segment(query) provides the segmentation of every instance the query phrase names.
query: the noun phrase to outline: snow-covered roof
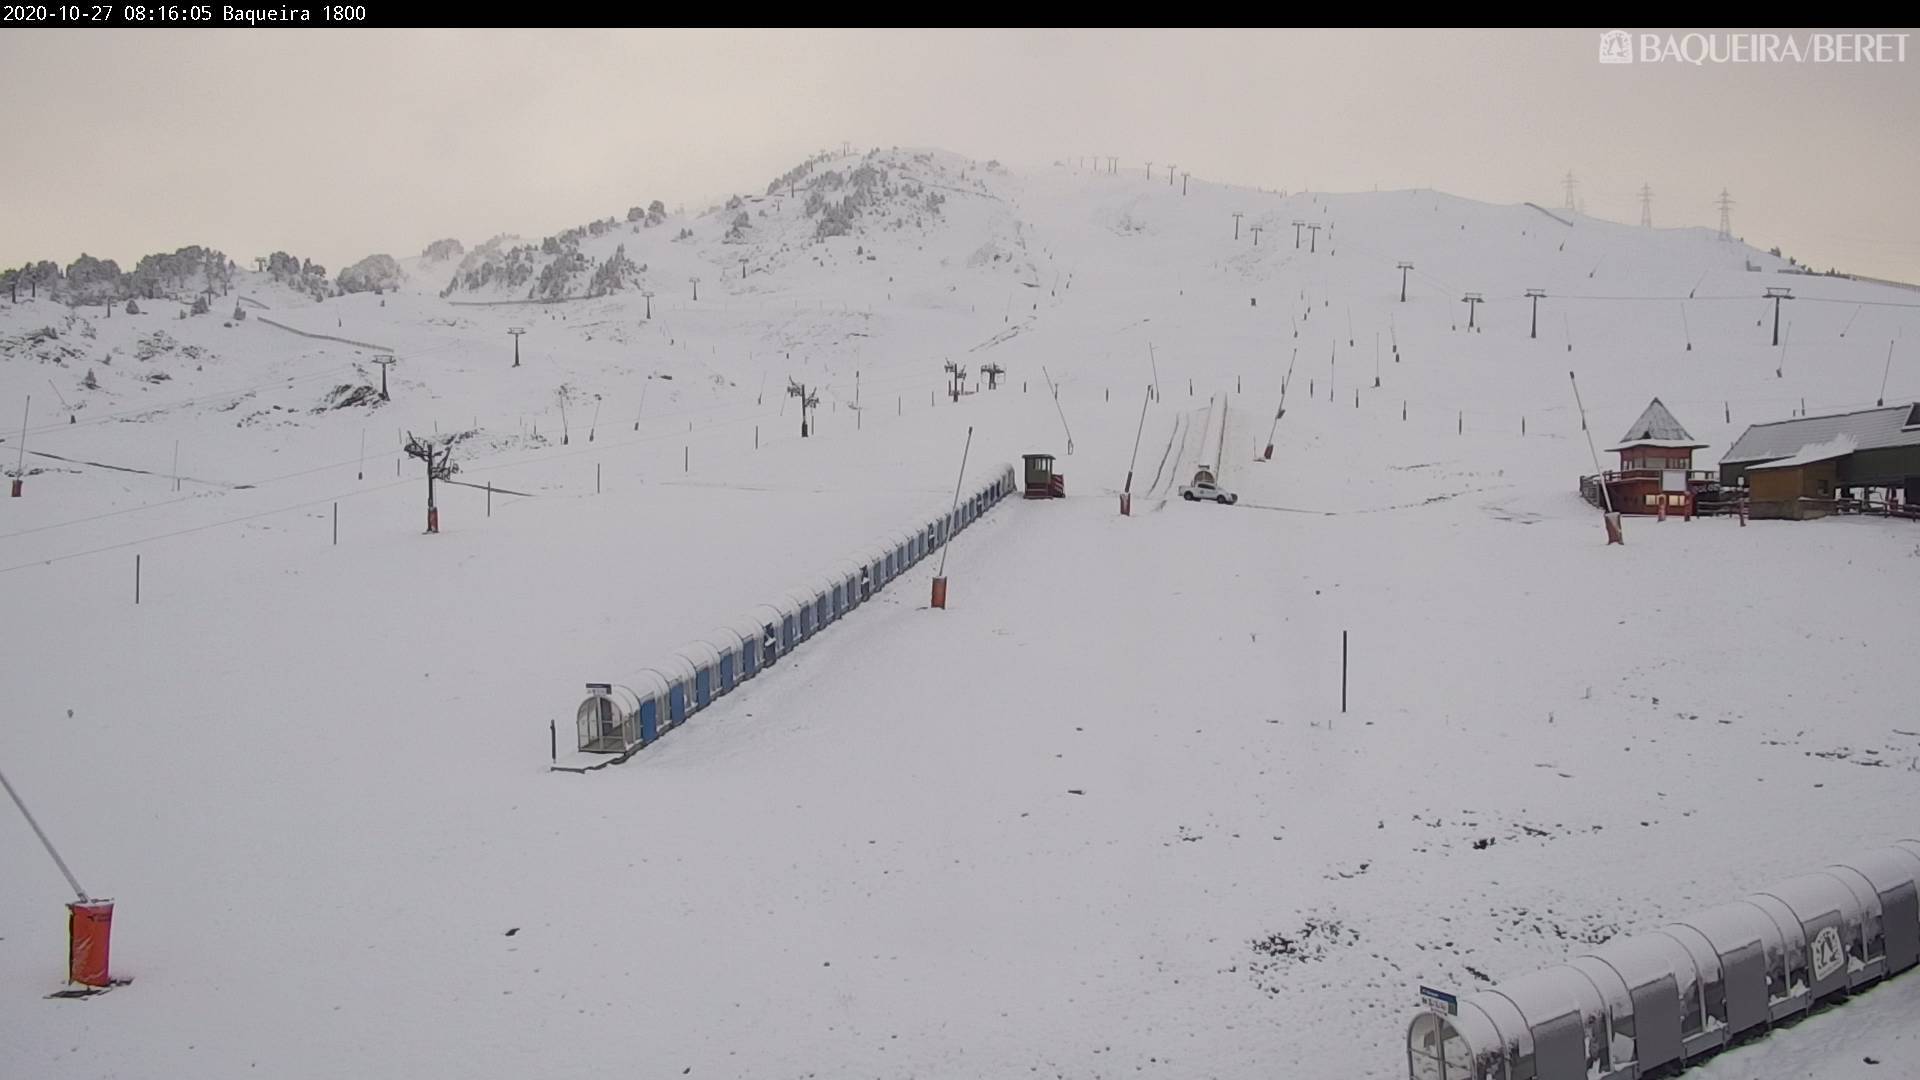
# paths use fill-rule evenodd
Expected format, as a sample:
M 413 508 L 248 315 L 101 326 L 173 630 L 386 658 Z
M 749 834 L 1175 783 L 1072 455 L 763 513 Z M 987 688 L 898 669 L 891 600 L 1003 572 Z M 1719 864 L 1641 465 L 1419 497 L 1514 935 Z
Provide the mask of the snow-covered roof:
M 1649 404 L 1613 450 L 1619 450 L 1630 446 L 1645 445 L 1673 448 L 1697 448 L 1706 446 L 1693 438 L 1656 396 Z
M 1768 461 L 1795 456 L 1807 447 L 1828 442 L 1843 434 L 1851 436 L 1860 450 L 1900 446 L 1920 445 L 1920 405 L 1901 404 L 1850 412 L 1752 425 L 1734 443 L 1722 458 L 1722 465 Z
M 1684 440 L 1640 439 L 1609 447 L 1607 452 L 1616 452 L 1632 448 L 1643 447 L 1677 449 L 1698 449 L 1707 445 L 1696 441 Z
M 1857 450 L 1857 439 L 1843 432 L 1824 442 L 1807 445 L 1791 456 L 1750 466 L 1748 472 L 1792 468 L 1847 456 Z

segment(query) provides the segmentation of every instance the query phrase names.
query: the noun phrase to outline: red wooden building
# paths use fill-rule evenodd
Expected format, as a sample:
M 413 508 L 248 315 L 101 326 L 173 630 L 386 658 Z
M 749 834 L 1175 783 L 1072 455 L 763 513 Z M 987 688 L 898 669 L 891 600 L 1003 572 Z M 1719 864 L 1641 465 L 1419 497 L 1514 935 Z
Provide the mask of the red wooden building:
M 1654 398 L 1612 451 L 1620 454 L 1619 469 L 1582 479 L 1582 492 L 1589 501 L 1624 514 L 1652 515 L 1660 513 L 1689 514 L 1698 494 L 1718 482 L 1716 472 L 1692 470 L 1692 452 L 1707 446 L 1692 437 L 1658 398 Z

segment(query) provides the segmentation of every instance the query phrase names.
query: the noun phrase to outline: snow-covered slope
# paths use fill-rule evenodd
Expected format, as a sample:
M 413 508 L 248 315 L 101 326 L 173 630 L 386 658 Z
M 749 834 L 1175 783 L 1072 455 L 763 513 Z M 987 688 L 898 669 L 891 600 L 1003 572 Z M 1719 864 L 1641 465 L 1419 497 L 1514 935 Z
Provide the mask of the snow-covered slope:
M 467 251 L 393 292 L 306 300 L 246 270 L 204 316 L 0 303 L 0 457 L 12 468 L 20 405 L 32 394 L 25 498 L 0 501 L 4 763 L 89 888 L 119 899 L 114 962 L 135 984 L 89 1003 L 39 1000 L 59 982 L 62 882 L 21 822 L 1 815 L 0 982 L 0 1076 L 609 1076 L 1397 1076 L 1415 986 L 1478 987 L 1888 838 L 1914 835 L 1920 748 L 1905 684 L 1920 533 L 1902 521 L 1628 523 L 1628 546 L 1610 549 L 1574 481 L 1593 466 L 1567 372 L 1604 447 L 1658 395 L 1715 457 L 1747 423 L 1873 402 L 1894 342 L 1887 401 L 1920 397 L 1915 298 L 1902 290 L 1779 273 L 1779 261 L 1697 230 L 1650 231 L 1419 192 L 1287 195 L 1067 169 L 1020 175 L 936 152 L 888 151 L 817 161 L 806 177 L 885 169 L 845 235 L 818 238 L 828 206 L 802 187 L 578 241 L 591 267 L 623 254 L 646 271 L 610 295 L 526 304 L 524 287 L 440 292 Z M 565 739 L 583 682 L 629 680 L 656 657 L 948 501 L 969 430 L 973 477 L 1036 449 L 1058 453 L 1070 499 L 1003 505 L 949 550 L 950 610 L 925 609 L 925 568 L 629 764 L 582 777 L 547 773 L 547 722 Z M 463 486 L 440 489 L 442 534 L 422 536 L 424 485 L 403 433 L 453 438 Z M 1234 509 L 1167 498 L 1216 452 Z M 946 400 L 944 361 L 1006 367 L 1003 387 Z M 802 441 L 789 378 L 820 391 L 815 436 Z M 1778 348 L 1763 287 L 1792 286 Z M 1341 633 L 1350 645 L 1349 711 L 1340 712 Z M 1114 512 L 1132 462 L 1135 515 Z

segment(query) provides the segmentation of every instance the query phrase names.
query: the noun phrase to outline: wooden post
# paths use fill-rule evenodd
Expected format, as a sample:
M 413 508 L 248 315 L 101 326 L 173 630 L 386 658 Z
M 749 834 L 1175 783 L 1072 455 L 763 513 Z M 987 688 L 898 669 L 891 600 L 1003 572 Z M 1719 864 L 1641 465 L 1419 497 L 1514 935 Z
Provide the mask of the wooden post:
M 140 602 L 141 586 L 141 555 L 136 554 L 134 602 L 137 606 Z
M 491 500 L 492 490 L 490 481 L 486 481 L 486 516 L 490 518 L 491 514 Z
M 1348 631 L 1343 629 L 1342 634 L 1342 674 L 1341 697 L 1341 713 L 1346 714 L 1348 706 Z
M 336 500 L 332 505 L 332 545 L 337 547 L 338 539 L 338 503 Z
M 690 446 L 683 446 L 683 473 L 690 472 Z
M 557 764 L 557 722 L 550 718 L 550 760 Z
M 596 494 L 600 494 L 602 490 L 601 479 L 602 468 L 600 463 L 596 463 Z

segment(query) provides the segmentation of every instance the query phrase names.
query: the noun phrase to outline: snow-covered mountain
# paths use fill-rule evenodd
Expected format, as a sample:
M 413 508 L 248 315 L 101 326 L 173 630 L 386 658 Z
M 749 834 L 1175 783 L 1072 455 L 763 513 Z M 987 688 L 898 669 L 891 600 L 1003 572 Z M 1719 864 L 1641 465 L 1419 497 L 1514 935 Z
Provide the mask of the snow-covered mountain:
M 719 1075 L 1400 1076 L 1415 986 L 1476 988 L 1898 835 L 1909 835 L 1920 749 L 1904 684 L 1920 536 L 1902 521 L 1628 523 L 1628 545 L 1609 549 L 1575 482 L 1656 395 L 1715 458 L 1749 423 L 1920 396 L 1920 299 L 1901 288 L 1798 274 L 1783 260 L 1697 229 L 1651 230 L 1424 191 L 1290 194 L 1060 166 L 1024 173 L 931 150 L 821 156 L 696 214 L 637 208 L 566 233 L 391 253 L 378 290 L 338 295 L 300 259 L 108 305 L 0 297 L 0 462 L 13 469 L 29 394 L 23 498 L 0 500 L 6 701 L 0 756 L 88 886 L 119 899 L 114 964 L 138 981 L 90 1004 L 38 1000 L 59 981 L 61 880 L 12 818 L 1 826 L 0 986 L 17 999 L 0 1076 Z M 966 446 L 968 479 L 1040 450 L 1058 455 L 1069 499 L 1004 504 L 948 550 L 949 609 L 926 609 L 924 568 L 628 764 L 579 777 L 547 773 L 549 721 L 564 753 L 583 683 L 630 681 L 673 649 L 947 505 Z M 437 493 L 442 533 L 426 537 L 423 468 L 399 449 L 409 434 L 451 446 L 458 471 Z M 1168 498 L 1203 463 L 1242 498 L 1232 509 Z M 1785 1032 L 1720 1060 L 1753 1076 Z M 806 440 L 789 380 L 820 395 Z M 1773 345 L 1771 286 L 1793 289 Z M 967 395 L 949 399 L 947 362 L 968 368 Z

